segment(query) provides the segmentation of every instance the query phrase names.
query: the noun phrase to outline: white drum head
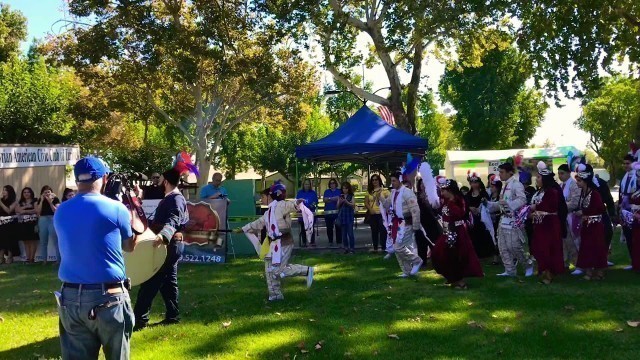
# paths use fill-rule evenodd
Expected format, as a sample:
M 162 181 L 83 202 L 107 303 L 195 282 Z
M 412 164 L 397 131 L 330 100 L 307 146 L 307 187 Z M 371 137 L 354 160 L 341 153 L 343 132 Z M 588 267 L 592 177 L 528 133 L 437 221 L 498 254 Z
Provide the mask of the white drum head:
M 167 254 L 166 246 L 154 247 L 153 243 L 156 235 L 148 228 L 143 234 L 137 236 L 137 244 L 133 252 L 124 252 L 125 269 L 127 277 L 131 278 L 131 285 L 136 286 L 150 279 L 162 266 L 166 258 Z

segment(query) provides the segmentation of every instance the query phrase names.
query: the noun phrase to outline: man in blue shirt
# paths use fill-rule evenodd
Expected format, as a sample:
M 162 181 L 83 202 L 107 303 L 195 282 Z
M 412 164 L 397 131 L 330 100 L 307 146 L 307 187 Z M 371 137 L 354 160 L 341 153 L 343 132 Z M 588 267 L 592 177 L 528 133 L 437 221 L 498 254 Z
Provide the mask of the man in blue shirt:
M 97 359 L 102 345 L 107 359 L 129 359 L 130 340 L 134 324 L 124 266 L 123 250 L 132 251 L 135 245 L 131 225 L 131 215 L 123 204 L 100 194 L 109 170 L 102 160 L 92 157 L 87 157 L 80 160 L 75 164 L 74 171 L 79 193 L 73 198 L 61 204 L 55 213 L 54 222 L 61 258 L 59 277 L 62 282 L 61 295 L 56 294 L 59 302 L 60 336 L 63 359 Z
M 222 181 L 222 173 L 214 173 L 212 177 L 212 182 L 201 189 L 200 195 L 200 199 L 202 200 L 223 198 L 228 196 L 227 190 L 222 185 L 221 187 Z

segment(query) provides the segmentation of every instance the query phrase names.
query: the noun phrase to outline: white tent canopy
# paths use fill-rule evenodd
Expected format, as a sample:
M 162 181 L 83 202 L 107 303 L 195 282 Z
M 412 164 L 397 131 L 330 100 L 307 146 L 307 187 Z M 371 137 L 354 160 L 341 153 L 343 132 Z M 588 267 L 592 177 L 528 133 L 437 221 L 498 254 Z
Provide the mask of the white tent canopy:
M 524 159 L 522 163 L 529 164 L 536 163 L 541 160 L 547 162 L 556 171 L 557 166 L 566 162 L 567 154 L 571 152 L 575 155 L 580 155 L 583 153 L 574 146 L 565 146 L 561 147 L 497 150 L 463 151 L 447 151 L 444 167 L 445 167 L 445 175 L 449 178 L 454 178 L 458 181 L 465 183 L 468 170 L 477 172 L 486 184 L 488 174 L 493 173 L 497 173 L 497 166 L 510 157 L 514 157 L 521 151 Z

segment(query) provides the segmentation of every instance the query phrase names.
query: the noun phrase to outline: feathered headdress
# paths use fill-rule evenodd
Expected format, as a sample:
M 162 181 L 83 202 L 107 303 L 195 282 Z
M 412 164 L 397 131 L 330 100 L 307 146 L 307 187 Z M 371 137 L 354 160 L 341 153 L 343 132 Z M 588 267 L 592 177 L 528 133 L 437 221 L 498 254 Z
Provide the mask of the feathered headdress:
M 452 186 L 453 182 L 451 179 L 447 179 L 446 177 L 442 176 L 441 176 L 437 178 L 437 180 L 438 186 L 443 189 L 446 189 Z
M 272 186 L 270 188 L 270 194 L 272 195 L 279 196 L 286 192 L 286 187 L 282 182 L 282 180 L 276 180 Z
M 591 165 L 585 163 L 581 163 L 576 166 L 576 176 L 582 179 L 583 180 L 587 180 L 590 176 L 592 181 L 598 188 L 600 185 L 597 177 L 595 176 L 594 171 Z
M 537 165 L 538 174 L 542 175 L 543 176 L 554 175 L 552 171 L 548 169 L 547 164 L 543 161 L 539 161 Z
M 467 173 L 467 178 L 468 182 L 476 182 L 480 181 L 480 177 L 478 173 L 475 171 L 468 170 Z
M 436 180 L 433 176 L 432 170 L 430 164 L 424 161 L 419 168 L 419 172 L 424 184 L 425 188 L 426 195 L 429 202 L 434 208 L 438 208 L 440 204 L 437 189 L 437 184 Z
M 407 154 L 407 160 L 403 167 L 401 169 L 401 173 L 402 179 L 398 179 L 401 181 L 407 180 L 413 173 L 417 171 L 419 167 L 421 162 L 421 158 L 417 157 L 413 158 L 412 154 Z
M 194 174 L 199 178 L 199 172 L 197 167 L 192 163 L 191 159 L 191 155 L 184 151 L 177 154 L 174 159 L 173 168 L 178 171 L 182 175 L 189 172 Z

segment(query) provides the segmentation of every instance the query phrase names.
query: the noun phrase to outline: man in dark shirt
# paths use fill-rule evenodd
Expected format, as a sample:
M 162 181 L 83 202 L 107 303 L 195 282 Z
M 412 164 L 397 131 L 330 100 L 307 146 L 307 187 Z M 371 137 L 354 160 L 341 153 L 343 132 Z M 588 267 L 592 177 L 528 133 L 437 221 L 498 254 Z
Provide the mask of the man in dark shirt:
M 160 184 L 160 174 L 154 172 L 151 176 L 152 185 L 147 185 L 142 187 L 143 192 L 142 194 L 142 198 L 148 200 L 159 200 L 163 199 L 165 195 L 164 191 L 164 187 Z
M 179 322 L 177 272 L 177 268 L 181 253 L 178 243 L 182 241 L 182 235 L 181 230 L 189 220 L 186 200 L 177 188 L 181 174 L 174 168 L 163 173 L 160 179 L 160 184 L 164 188 L 165 196 L 157 207 L 153 221 L 150 225 L 150 229 L 156 234 L 155 246 L 167 245 L 167 257 L 162 267 L 152 278 L 142 284 L 139 290 L 134 310 L 136 326 L 134 330 L 139 330 L 147 326 L 149 321 L 149 315 L 154 298 L 159 290 L 166 306 L 165 318 L 160 324 L 174 324 Z

